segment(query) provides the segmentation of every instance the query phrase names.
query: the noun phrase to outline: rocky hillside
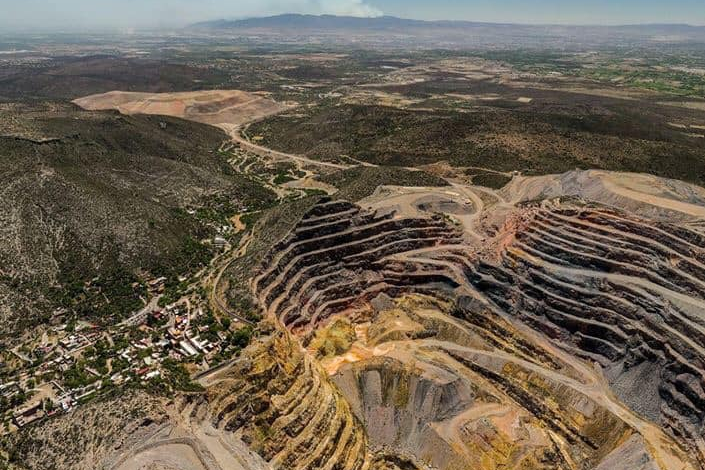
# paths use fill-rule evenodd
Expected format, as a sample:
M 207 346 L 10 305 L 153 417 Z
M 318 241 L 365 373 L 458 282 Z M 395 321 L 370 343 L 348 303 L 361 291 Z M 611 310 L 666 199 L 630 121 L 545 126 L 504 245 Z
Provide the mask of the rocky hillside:
M 206 206 L 225 211 L 266 204 L 274 199 L 274 195 L 250 180 L 234 174 L 217 150 L 227 137 L 215 128 L 164 117 L 129 117 L 110 112 L 84 112 L 71 105 L 46 103 L 33 105 L 8 105 L 4 107 L 0 143 L 0 176 L 3 204 L 0 210 L 0 296 L 1 336 L 14 331 L 22 320 L 25 327 L 68 301 L 65 287 L 101 276 L 100 281 L 109 298 L 111 289 L 119 290 L 139 272 L 161 275 L 186 272 L 209 258 L 199 240 L 211 236 L 206 224 L 212 221 L 190 215 L 186 210 Z
M 13 435 L 13 460 L 20 463 L 20 468 L 65 469 L 95 469 L 97 463 L 123 448 L 129 448 L 154 433 L 168 422 L 168 417 L 164 402 L 156 398 L 143 393 L 131 392 L 118 397 L 106 398 L 82 408 L 71 414 L 52 420 L 40 427 L 35 427 L 25 433 Z M 84 423 L 91 423 L 91 433 L 85 433 Z

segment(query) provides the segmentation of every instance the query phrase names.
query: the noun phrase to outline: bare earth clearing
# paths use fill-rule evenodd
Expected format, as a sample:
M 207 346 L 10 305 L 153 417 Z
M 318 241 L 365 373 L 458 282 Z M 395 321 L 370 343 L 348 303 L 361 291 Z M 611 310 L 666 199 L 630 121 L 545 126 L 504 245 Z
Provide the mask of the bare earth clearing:
M 181 92 L 173 93 L 146 93 L 115 91 L 103 94 L 89 96 L 73 100 L 76 105 L 88 110 L 106 110 L 115 109 L 124 114 L 151 114 L 173 116 L 213 125 L 227 129 L 222 125 L 237 126 L 289 109 L 288 105 L 275 102 L 263 94 L 232 90 L 218 90 L 214 91 Z

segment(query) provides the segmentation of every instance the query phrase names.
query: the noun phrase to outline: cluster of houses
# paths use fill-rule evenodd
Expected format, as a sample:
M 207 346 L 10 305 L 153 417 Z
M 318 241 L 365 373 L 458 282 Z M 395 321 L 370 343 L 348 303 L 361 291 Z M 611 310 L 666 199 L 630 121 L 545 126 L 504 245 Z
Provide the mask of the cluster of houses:
M 71 334 L 59 341 L 59 346 L 67 353 L 73 353 L 94 343 L 100 336 L 99 332 L 94 331 L 94 332 L 87 334 Z
M 45 416 L 43 404 L 41 401 L 37 402 L 35 401 L 30 404 L 26 404 L 12 412 L 12 420 L 16 426 L 21 427 L 37 420 Z M 18 381 L 10 381 L 5 383 L 0 384 L 0 397 L 8 401 L 8 402 L 22 393 L 23 393 L 23 389 Z
M 207 331 L 207 327 L 191 327 L 189 316 L 180 316 L 175 319 L 174 325 L 167 328 L 167 334 L 171 345 L 176 352 L 185 358 L 189 358 L 197 355 L 202 354 L 206 360 L 209 360 L 213 352 L 216 351 L 216 345 L 205 339 L 200 339 L 200 333 Z M 199 315 L 203 314 L 199 310 Z
M 142 380 L 146 381 L 160 376 L 160 364 L 167 358 L 177 361 L 185 361 L 200 355 L 208 362 L 219 350 L 219 344 L 215 344 L 208 340 L 201 338 L 200 333 L 208 330 L 203 327 L 196 327 L 191 325 L 192 317 L 197 318 L 204 313 L 199 309 L 193 314 L 182 310 L 179 305 L 153 310 L 143 319 L 138 327 L 145 335 L 140 339 L 131 341 L 129 345 L 117 352 L 117 356 L 129 365 L 127 370 L 114 373 L 110 377 L 110 381 L 117 386 L 130 380 L 132 374 Z M 149 317 L 153 318 L 158 325 L 166 321 L 166 325 L 154 327 L 148 326 Z
M 54 330 L 61 337 L 39 351 L 33 351 L 32 356 L 44 358 L 40 365 L 35 367 L 32 374 L 22 374 L 18 380 L 0 384 L 0 396 L 11 397 L 21 392 L 30 379 L 49 393 L 44 393 L 39 401 L 33 397 L 11 413 L 15 426 L 22 427 L 55 412 L 69 412 L 75 407 L 94 396 L 107 384 L 118 386 L 134 380 L 146 383 L 165 374 L 162 363 L 168 358 L 178 362 L 197 362 L 206 369 L 209 363 L 227 344 L 228 335 L 221 330 L 216 334 L 207 334 L 209 326 L 198 320 L 204 313 L 202 309 L 185 308 L 182 303 L 161 309 L 146 310 L 144 315 L 134 316 L 136 323 L 122 324 L 116 329 L 105 331 L 89 327 L 71 333 L 60 327 Z M 89 366 L 95 359 L 93 346 L 102 338 L 111 347 L 117 342 L 120 346 L 103 353 L 103 357 L 108 357 L 107 362 L 97 370 Z M 70 389 L 62 378 L 63 374 L 78 365 L 84 375 L 80 385 Z M 114 342 L 115 337 L 123 339 Z M 127 343 L 123 340 L 131 336 Z
M 53 391 L 58 392 L 55 397 L 44 399 L 31 399 L 29 403 L 14 411 L 12 415 L 12 421 L 19 429 L 45 417 L 51 416 L 61 411 L 67 413 L 79 404 L 93 397 L 102 387 L 101 380 L 88 385 L 70 390 L 64 390 L 58 382 L 52 380 L 51 384 Z

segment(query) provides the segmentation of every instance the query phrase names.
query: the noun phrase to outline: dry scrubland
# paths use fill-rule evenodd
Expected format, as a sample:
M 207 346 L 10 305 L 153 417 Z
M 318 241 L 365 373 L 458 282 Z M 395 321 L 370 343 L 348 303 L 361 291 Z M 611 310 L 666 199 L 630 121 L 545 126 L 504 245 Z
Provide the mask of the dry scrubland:
M 211 234 L 206 222 L 186 213 L 187 209 L 212 205 L 238 210 L 270 204 L 276 196 L 259 184 L 234 173 L 217 150 L 227 136 L 216 128 L 167 117 L 121 116 L 116 113 L 84 112 L 69 104 L 48 103 L 15 106 L 3 112 L 6 135 L 0 137 L 2 168 L 0 175 L 4 203 L 0 209 L 3 269 L 0 284 L 3 323 L 0 329 L 1 340 L 17 340 L 13 335 L 22 330 L 30 334 L 34 325 L 61 322 L 54 309 L 76 309 L 96 323 L 108 323 L 127 314 L 141 303 L 138 297 L 141 293 L 129 286 L 145 274 L 174 276 L 196 270 L 210 258 L 210 252 L 198 242 Z M 108 298 L 83 299 L 82 284 L 100 276 L 97 286 Z

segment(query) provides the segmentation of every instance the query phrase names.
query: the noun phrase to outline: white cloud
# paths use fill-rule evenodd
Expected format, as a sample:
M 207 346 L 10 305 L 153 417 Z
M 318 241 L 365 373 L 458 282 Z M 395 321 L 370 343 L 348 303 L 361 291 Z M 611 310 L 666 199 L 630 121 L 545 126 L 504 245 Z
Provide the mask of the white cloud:
M 327 13 L 346 16 L 373 17 L 380 16 L 384 13 L 382 11 L 360 0 L 320 0 L 322 13 Z

